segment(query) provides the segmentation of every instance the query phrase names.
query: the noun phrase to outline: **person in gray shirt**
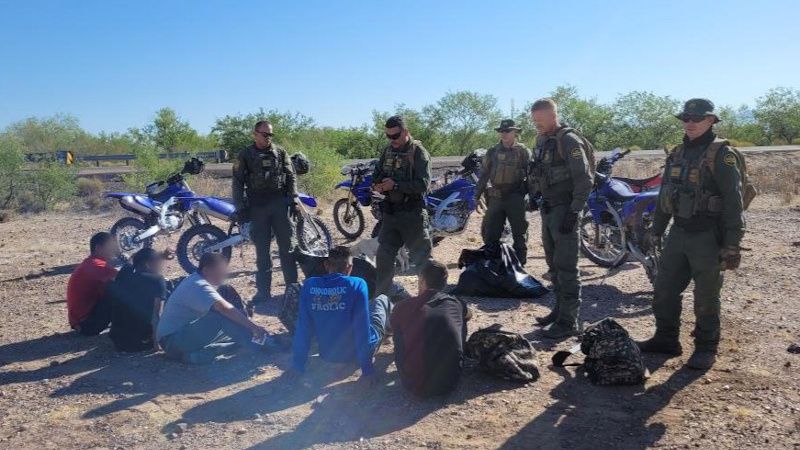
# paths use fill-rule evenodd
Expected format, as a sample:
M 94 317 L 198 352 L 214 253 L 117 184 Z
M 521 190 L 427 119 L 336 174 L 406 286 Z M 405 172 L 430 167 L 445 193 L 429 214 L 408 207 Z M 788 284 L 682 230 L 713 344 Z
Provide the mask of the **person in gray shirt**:
M 228 273 L 228 263 L 222 254 L 206 253 L 200 259 L 198 271 L 181 282 L 166 302 L 157 327 L 157 339 L 169 358 L 195 364 L 212 362 L 217 353 L 213 345 L 229 339 L 243 347 L 253 346 L 256 341 L 264 342 L 268 335 L 267 330 L 255 323 L 218 293 L 216 287 L 223 283 Z

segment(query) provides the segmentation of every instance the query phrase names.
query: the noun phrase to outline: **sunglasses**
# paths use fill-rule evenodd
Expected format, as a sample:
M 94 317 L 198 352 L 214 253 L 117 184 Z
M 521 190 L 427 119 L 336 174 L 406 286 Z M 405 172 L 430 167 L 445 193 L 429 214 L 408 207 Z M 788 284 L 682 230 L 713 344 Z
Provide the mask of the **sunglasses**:
M 394 134 L 385 133 L 386 138 L 392 140 L 397 140 L 402 135 L 402 131 Z
M 681 119 L 684 123 L 688 123 L 690 122 L 695 123 L 699 123 L 705 120 L 707 116 L 693 116 L 685 115 L 681 117 Z
M 274 136 L 274 134 L 273 133 L 263 132 L 257 132 L 255 133 L 259 134 L 266 139 L 266 138 L 270 138 Z

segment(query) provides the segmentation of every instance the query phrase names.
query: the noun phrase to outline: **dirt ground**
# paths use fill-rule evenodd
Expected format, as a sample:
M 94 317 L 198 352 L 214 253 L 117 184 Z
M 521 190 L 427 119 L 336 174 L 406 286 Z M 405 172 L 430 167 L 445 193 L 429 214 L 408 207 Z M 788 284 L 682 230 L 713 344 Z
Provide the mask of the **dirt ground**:
M 576 368 L 554 369 L 548 365 L 553 351 L 570 347 L 574 340 L 554 345 L 536 335 L 533 319 L 550 311 L 552 294 L 536 300 L 468 299 L 476 314 L 469 331 L 497 322 L 530 338 L 539 352 L 542 379 L 524 386 L 468 370 L 454 392 L 443 398 L 420 400 L 401 389 L 391 355 L 391 341 L 381 348 L 376 365 L 383 373 L 378 386 L 359 385 L 357 370 L 339 368 L 312 359 L 306 384 L 280 376 L 291 360 L 289 353 L 236 357 L 197 368 L 166 360 L 161 354 L 116 354 L 106 334 L 89 339 L 70 333 L 66 320 L 65 285 L 73 267 L 86 255 L 89 235 L 108 228 L 121 214 L 115 209 L 100 213 L 54 213 L 18 217 L 0 226 L 0 448 L 249 448 L 282 449 L 319 448 L 434 449 L 631 448 L 800 448 L 800 355 L 788 353 L 786 347 L 800 339 L 800 261 L 796 255 L 800 242 L 800 208 L 784 195 L 764 195 L 748 211 L 742 268 L 727 275 L 722 297 L 723 340 L 717 365 L 706 374 L 683 367 L 692 346 L 692 292 L 686 292 L 682 341 L 686 355 L 670 359 L 646 356 L 652 376 L 642 387 L 595 387 Z M 582 319 L 589 322 L 612 315 L 638 339 L 648 337 L 653 330 L 651 287 L 640 265 L 629 263 L 610 273 L 581 258 L 580 267 L 584 281 Z M 434 257 L 451 265 L 451 284 L 456 282 L 459 272 L 455 264 L 460 249 L 479 247 L 477 216 L 465 234 L 447 239 L 434 250 Z M 233 253 L 234 286 L 247 297 L 254 293 L 252 249 Z M 539 239 L 539 218 L 531 215 L 528 271 L 537 277 L 546 271 Z M 256 319 L 277 334 L 283 332 L 271 306 L 259 310 Z M 400 277 L 407 288 L 416 293 L 414 277 Z M 177 262 L 169 263 L 169 276 L 181 275 Z M 158 241 L 158 249 L 175 244 L 175 237 Z M 281 277 L 276 276 L 275 292 L 282 292 Z M 329 207 L 322 216 L 330 219 Z

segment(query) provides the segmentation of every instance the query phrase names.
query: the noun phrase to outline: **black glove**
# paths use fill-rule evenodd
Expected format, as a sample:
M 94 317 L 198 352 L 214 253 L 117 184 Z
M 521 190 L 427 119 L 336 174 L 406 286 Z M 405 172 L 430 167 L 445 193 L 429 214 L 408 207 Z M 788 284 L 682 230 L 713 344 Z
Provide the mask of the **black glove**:
M 562 234 L 568 234 L 574 231 L 577 223 L 578 217 L 578 213 L 570 211 L 566 213 L 559 228 L 559 232 Z
M 540 208 L 542 197 L 541 193 L 537 193 L 533 194 L 528 194 L 528 211 L 538 211 Z
M 741 255 L 739 247 L 727 247 L 722 249 L 720 253 L 720 270 L 733 270 L 737 269 L 740 265 L 741 261 Z
M 246 223 L 250 221 L 249 212 L 245 209 L 237 210 L 231 217 L 231 221 L 237 224 L 242 224 Z

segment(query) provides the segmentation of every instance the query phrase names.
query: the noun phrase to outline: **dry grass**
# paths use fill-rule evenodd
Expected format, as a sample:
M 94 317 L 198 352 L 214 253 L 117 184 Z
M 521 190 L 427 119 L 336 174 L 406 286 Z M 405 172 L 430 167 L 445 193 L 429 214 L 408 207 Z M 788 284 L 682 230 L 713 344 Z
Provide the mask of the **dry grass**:
M 792 204 L 796 196 L 800 195 L 800 152 L 786 152 L 782 153 L 750 153 L 746 154 L 749 175 L 760 194 L 776 194 L 784 205 Z M 659 173 L 663 168 L 664 161 L 659 158 L 632 158 L 628 157 L 615 166 L 614 174 L 622 177 L 639 178 L 645 178 Z

